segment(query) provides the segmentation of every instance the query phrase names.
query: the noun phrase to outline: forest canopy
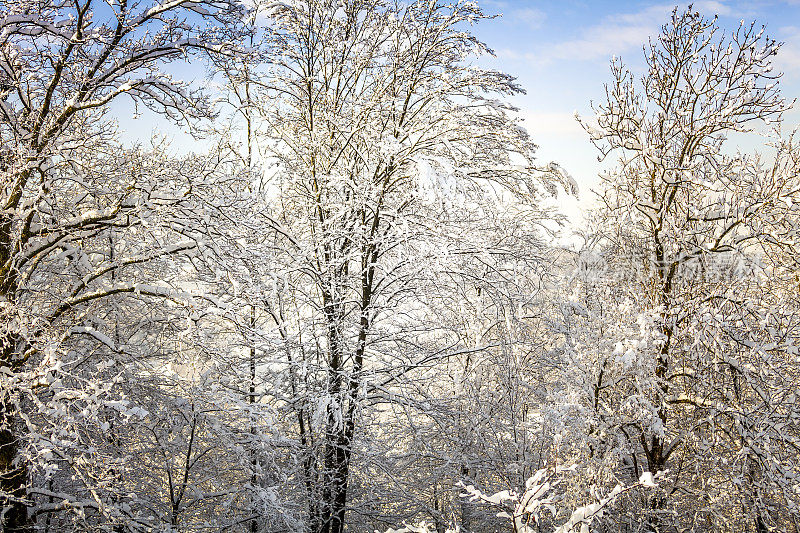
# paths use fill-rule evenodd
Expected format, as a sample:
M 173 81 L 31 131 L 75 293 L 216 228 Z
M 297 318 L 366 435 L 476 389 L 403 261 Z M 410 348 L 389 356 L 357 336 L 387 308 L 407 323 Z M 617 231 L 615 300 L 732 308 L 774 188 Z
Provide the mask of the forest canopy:
M 525 91 L 513 76 L 489 67 L 494 52 L 472 31 L 490 16 L 475 2 L 463 0 L 291 0 L 257 3 L 234 0 L 0 0 L 0 530 L 12 533 L 73 531 L 102 532 L 558 532 L 798 531 L 800 527 L 800 235 L 800 154 L 796 136 L 784 122 L 794 95 L 784 95 L 773 62 L 782 48 L 756 21 L 731 28 L 693 8 L 675 8 L 643 50 L 642 73 L 613 58 L 604 95 L 579 122 L 607 165 L 595 203 L 578 226 L 555 206 L 554 197 L 577 194 L 578 185 L 557 162 L 542 161 L 512 99 Z M 193 135 L 192 150 L 175 151 L 168 137 L 122 141 L 132 118 L 119 111 L 132 102 L 134 111 L 182 127 Z M 567 231 L 574 231 L 580 246 L 565 245 Z

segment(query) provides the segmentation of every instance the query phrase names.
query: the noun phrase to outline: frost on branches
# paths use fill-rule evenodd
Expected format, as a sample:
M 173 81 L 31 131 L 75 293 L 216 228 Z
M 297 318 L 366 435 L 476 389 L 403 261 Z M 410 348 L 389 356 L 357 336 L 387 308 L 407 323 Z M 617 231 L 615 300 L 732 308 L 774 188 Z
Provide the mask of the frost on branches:
M 160 68 L 196 49 L 219 52 L 225 39 L 231 36 L 240 10 L 234 3 L 185 1 L 120 3 L 80 2 L 32 2 L 4 1 L 0 22 L 0 180 L 2 187 L 0 222 L 0 375 L 0 496 L 3 506 L 0 520 L 4 531 L 28 531 L 40 524 L 50 524 L 51 515 L 71 514 L 79 521 L 134 523 L 117 480 L 125 458 L 104 456 L 91 431 L 110 432 L 110 419 L 122 424 L 147 415 L 140 407 L 118 396 L 116 357 L 126 358 L 132 333 L 124 332 L 121 315 L 139 309 L 130 320 L 139 325 L 151 315 L 134 300 L 185 303 L 168 275 L 158 271 L 163 261 L 195 246 L 183 206 L 192 190 L 187 175 L 196 170 L 189 161 L 171 161 L 157 153 L 123 149 L 113 141 L 113 123 L 105 116 L 108 105 L 123 95 L 177 120 L 206 113 L 205 104 L 186 85 L 173 80 Z M 66 489 L 54 480 L 64 475 L 70 482 Z
M 618 166 L 606 176 L 601 210 L 596 215 L 592 248 L 582 258 L 565 313 L 564 336 L 572 383 L 564 411 L 583 421 L 585 457 L 598 468 L 625 473 L 634 481 L 644 472 L 669 471 L 661 492 L 640 498 L 639 511 L 650 529 L 714 527 L 731 531 L 785 529 L 798 518 L 798 410 L 793 398 L 798 385 L 796 285 L 782 280 L 791 264 L 798 184 L 797 149 L 792 138 L 783 138 L 777 127 L 788 105 L 780 95 L 770 62 L 780 47 L 752 23 L 726 36 L 716 23 L 690 11 L 675 11 L 657 39 L 645 51 L 647 70 L 640 81 L 615 60 L 606 100 L 596 105 L 597 119 L 585 127 L 604 156 L 618 156 Z M 769 156 L 727 150 L 731 134 L 752 134 L 756 129 L 767 132 Z M 730 497 L 743 503 L 731 506 Z
M 296 0 L 240 5 L 231 0 L 81 1 L 5 1 L 0 20 L 0 527 L 4 531 L 216 531 L 399 532 L 780 531 L 800 528 L 798 220 L 800 160 L 796 135 L 781 130 L 787 108 L 770 61 L 781 48 L 753 24 L 730 32 L 692 10 L 676 11 L 645 51 L 646 72 L 639 79 L 615 59 L 605 97 L 584 127 L 603 157 L 613 162 L 578 253 L 556 244 L 555 229 L 565 220 L 544 200 L 576 186 L 555 164 L 542 166 L 508 99 L 522 91 L 511 75 L 477 66 L 492 52 L 469 31 L 487 16 L 472 1 Z M 166 117 L 204 138 L 190 155 L 177 155 L 166 140 L 125 147 L 116 135 L 126 119 L 112 114 L 120 98 L 133 99 L 137 114 Z M 203 89 L 170 77 L 170 67 L 210 70 Z M 735 150 L 734 139 L 760 141 L 759 151 Z
M 258 111 L 253 131 L 267 175 L 259 186 L 269 203 L 269 212 L 258 213 L 263 228 L 251 246 L 266 251 L 273 270 L 265 275 L 264 299 L 255 305 L 252 323 L 267 334 L 255 349 L 270 364 L 258 367 L 281 386 L 268 391 L 282 407 L 290 434 L 300 446 L 298 484 L 305 492 L 309 531 L 339 533 L 344 529 L 346 511 L 352 499 L 374 506 L 368 475 L 391 463 L 365 437 L 374 431 L 392 430 L 402 403 L 423 419 L 433 408 L 417 385 L 459 357 L 486 350 L 488 341 L 474 336 L 464 343 L 457 317 L 437 315 L 451 305 L 453 292 L 466 289 L 472 298 L 494 279 L 509 288 L 524 277 L 543 249 L 539 231 L 532 222 L 544 218 L 538 200 L 556 187 L 572 188 L 556 167 L 538 168 L 533 161 L 534 146 L 501 98 L 521 91 L 510 76 L 470 65 L 472 59 L 488 51 L 466 28 L 485 17 L 474 2 L 331 2 L 311 0 L 267 4 L 266 12 L 272 21 L 263 35 L 269 63 L 262 69 L 251 69 L 253 93 L 238 92 L 235 99 Z M 354 483 L 354 463 L 365 478 Z M 249 133 L 250 113 L 243 113 Z

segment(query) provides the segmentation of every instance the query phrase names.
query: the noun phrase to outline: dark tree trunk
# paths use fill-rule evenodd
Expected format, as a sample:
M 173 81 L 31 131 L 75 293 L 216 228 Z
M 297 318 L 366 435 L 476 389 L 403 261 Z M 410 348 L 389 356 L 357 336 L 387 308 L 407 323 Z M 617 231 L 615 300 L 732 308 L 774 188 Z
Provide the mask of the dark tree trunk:
M 28 468 L 23 458 L 19 456 L 20 436 L 18 432 L 19 418 L 15 407 L 5 391 L 0 399 L 0 490 L 2 494 L 0 501 L 2 508 L 0 516 L 0 524 L 5 533 L 21 533 L 31 531 L 31 525 L 26 506 Z M 16 273 L 12 266 L 11 242 L 12 219 L 4 214 L 0 220 L 0 296 L 13 310 L 18 281 Z M 18 372 L 22 363 L 18 355 L 18 348 L 21 343 L 19 337 L 12 333 L 7 333 L 0 340 L 0 366 L 13 373 Z M 5 315 L 2 319 L 8 328 L 9 315 Z M 12 197 L 6 205 L 17 205 Z M 28 179 L 26 173 L 21 179 Z
M 32 530 L 25 502 L 27 495 L 27 467 L 18 455 L 19 447 L 19 437 L 16 431 L 17 422 L 13 406 L 5 402 L 0 402 L 0 489 L 2 493 L 2 518 L 0 522 L 2 531 L 9 533 L 24 533 Z

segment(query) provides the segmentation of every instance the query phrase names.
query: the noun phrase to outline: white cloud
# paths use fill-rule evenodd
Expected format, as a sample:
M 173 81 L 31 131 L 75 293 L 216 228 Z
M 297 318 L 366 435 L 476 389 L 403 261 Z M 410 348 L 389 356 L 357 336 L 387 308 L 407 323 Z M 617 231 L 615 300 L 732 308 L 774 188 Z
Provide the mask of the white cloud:
M 524 24 L 531 29 L 536 29 L 540 28 L 546 19 L 546 14 L 541 10 L 533 8 L 525 8 L 521 9 L 516 9 L 508 15 L 510 23 L 519 22 Z
M 571 136 L 583 138 L 587 136 L 575 117 L 574 113 L 558 112 L 528 112 L 523 115 L 525 128 L 533 134 L 535 140 L 541 138 L 554 135 L 561 136 Z
M 662 25 L 667 22 L 672 11 L 676 6 L 673 4 L 661 4 L 648 7 L 638 12 L 630 13 L 619 13 L 605 16 L 599 24 L 586 28 L 579 38 L 551 45 L 548 50 L 544 50 L 545 61 L 560 60 L 588 61 L 607 58 L 640 48 L 647 43 L 648 39 L 658 34 Z M 731 8 L 723 2 L 715 0 L 704 0 L 693 4 L 694 9 L 708 16 L 718 15 L 729 16 L 732 12 Z
M 566 60 L 587 61 L 610 57 L 632 49 L 641 47 L 649 38 L 657 33 L 661 25 L 671 11 L 672 7 L 663 5 L 649 7 L 637 13 L 608 15 L 600 24 L 586 28 L 581 37 L 553 45 L 544 54 L 550 60 Z
M 704 14 L 711 15 L 730 16 L 734 13 L 731 7 L 722 2 L 714 0 L 708 0 L 706 1 L 694 2 L 693 5 L 694 9 Z
M 493 12 L 498 10 L 501 11 L 507 9 L 509 5 L 507 1 L 501 0 L 485 0 L 479 3 L 484 12 Z
M 784 27 L 779 30 L 781 39 L 784 43 L 774 60 L 774 65 L 776 70 L 784 73 L 784 79 L 796 79 L 800 78 L 800 27 Z
M 540 28 L 547 17 L 546 13 L 542 10 L 530 7 L 518 8 L 514 8 L 507 2 L 503 0 L 483 0 L 480 4 L 486 14 L 493 15 L 498 14 L 502 16 L 503 23 L 511 25 L 524 25 L 530 29 L 536 29 Z
M 516 61 L 525 58 L 527 58 L 527 54 L 524 54 L 517 50 L 511 48 L 503 47 L 505 48 L 494 49 L 495 56 L 499 59 L 509 61 Z

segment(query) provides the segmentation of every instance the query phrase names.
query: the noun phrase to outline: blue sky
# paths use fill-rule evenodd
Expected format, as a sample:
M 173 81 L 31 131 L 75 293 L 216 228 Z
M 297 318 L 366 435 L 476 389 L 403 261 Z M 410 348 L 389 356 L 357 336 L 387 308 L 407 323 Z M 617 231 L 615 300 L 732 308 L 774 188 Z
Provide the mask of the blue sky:
M 609 60 L 618 55 L 635 72 L 642 69 L 642 45 L 659 32 L 675 5 L 669 2 L 587 1 L 477 0 L 487 14 L 503 15 L 479 24 L 472 30 L 495 51 L 496 57 L 481 63 L 515 75 L 528 94 L 512 99 L 525 119 L 525 125 L 540 146 L 539 157 L 542 162 L 557 161 L 575 178 L 581 190 L 580 199 L 560 198 L 559 202 L 579 226 L 578 208 L 591 206 L 594 196 L 590 190 L 598 184 L 597 175 L 602 168 L 596 159 L 597 153 L 574 118 L 575 112 L 587 117 L 591 115 L 590 101 L 603 97 L 603 84 L 610 79 Z M 767 25 L 767 35 L 784 43 L 776 62 L 776 69 L 785 73 L 781 82 L 784 96 L 790 99 L 800 98 L 800 0 L 753 0 L 749 2 L 726 0 L 707 0 L 694 3 L 694 8 L 709 17 L 719 14 L 719 24 L 729 32 L 737 28 L 741 20 Z M 124 138 L 130 141 L 148 139 L 152 128 L 177 137 L 172 146 L 195 145 L 175 128 L 145 113 L 140 120 L 120 120 Z M 115 104 L 117 116 L 131 116 L 131 103 L 122 101 Z M 800 124 L 799 104 L 787 117 L 789 124 Z M 202 79 L 202 74 L 189 68 L 177 74 Z
M 584 116 L 591 116 L 590 102 L 603 96 L 603 84 L 610 79 L 609 62 L 613 55 L 619 57 L 635 72 L 642 68 L 642 46 L 650 36 L 656 36 L 676 4 L 657 2 L 596 1 L 564 0 L 557 2 L 539 2 L 523 0 L 479 0 L 486 12 L 503 16 L 478 24 L 475 33 L 495 51 L 497 57 L 488 64 L 518 77 L 527 94 L 514 99 L 526 120 L 525 125 L 540 146 L 539 157 L 544 161 L 556 161 L 571 173 L 581 188 L 580 206 L 589 206 L 593 198 L 590 189 L 598 184 L 597 175 L 602 168 L 596 160 L 597 153 L 574 118 L 575 111 Z M 776 69 L 785 72 L 781 82 L 783 93 L 789 99 L 800 97 L 800 0 L 768 1 L 755 0 L 750 2 L 716 1 L 694 2 L 694 8 L 709 17 L 719 14 L 719 25 L 729 32 L 737 28 L 741 20 L 766 25 L 768 35 L 785 44 L 775 62 Z M 800 123 L 800 112 L 796 109 L 786 118 L 793 124 Z M 570 213 L 576 212 L 576 202 L 567 200 L 564 205 Z

